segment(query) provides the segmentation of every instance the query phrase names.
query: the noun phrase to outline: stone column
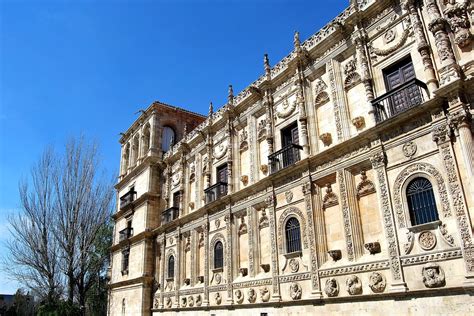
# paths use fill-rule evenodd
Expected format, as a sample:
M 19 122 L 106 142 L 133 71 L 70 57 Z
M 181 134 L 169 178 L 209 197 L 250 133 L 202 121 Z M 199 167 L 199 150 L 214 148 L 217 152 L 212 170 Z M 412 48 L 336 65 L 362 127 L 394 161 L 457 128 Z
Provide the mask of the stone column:
M 400 259 L 400 252 L 392 205 L 386 168 L 386 159 L 383 151 L 376 151 L 370 158 L 374 170 L 376 175 L 377 191 L 384 229 L 386 239 L 388 247 L 388 252 L 391 277 L 391 284 L 389 290 L 391 292 L 406 292 L 408 289 L 404 280 L 404 277 Z
M 152 111 L 151 119 L 150 138 L 150 152 L 153 154 L 158 154 L 160 151 L 160 147 L 159 149 L 160 143 L 159 136 L 157 132 L 158 132 L 159 121 L 158 116 L 157 110 L 156 109 Z
M 258 176 L 259 172 L 258 170 L 258 166 L 256 162 L 258 153 L 256 137 L 256 128 L 257 130 L 256 122 L 256 118 L 251 114 L 248 119 L 248 143 L 249 147 L 250 165 L 249 184 L 252 184 L 258 181 Z
M 206 218 L 206 222 L 203 226 L 202 224 L 202 229 L 204 236 L 204 296 L 202 306 L 209 306 L 209 271 L 210 267 L 209 262 L 209 225 L 208 218 Z
M 369 119 L 374 126 L 376 122 L 375 117 L 375 112 L 371 103 L 374 98 L 374 94 L 371 75 L 369 61 L 368 63 L 367 42 L 368 36 L 365 30 L 356 25 L 352 38 L 355 43 L 356 51 L 356 57 L 360 71 L 361 79 L 364 86 L 366 95 L 366 99 L 369 104 Z
M 444 166 L 448 180 L 448 188 L 454 208 L 459 233 L 461 242 L 461 248 L 464 260 L 466 272 L 466 283 L 473 287 L 474 281 L 474 245 L 472 237 L 472 225 L 469 217 L 462 185 L 460 181 L 459 171 L 457 167 L 456 159 L 450 138 L 450 130 L 448 125 L 443 122 L 432 127 L 432 138 L 437 144 Z
M 460 78 L 460 71 L 455 58 L 450 40 L 447 31 L 447 21 L 442 17 L 436 0 L 425 0 L 425 4 L 428 14 L 432 18 L 428 25 L 428 29 L 433 33 L 435 40 L 435 44 L 441 63 L 442 68 L 439 71 L 441 80 L 440 81 L 441 86 L 446 84 L 453 80 Z
M 176 255 L 175 268 L 176 268 L 174 281 L 175 297 L 175 301 L 173 307 L 175 308 L 179 308 L 180 304 L 179 299 L 179 292 L 180 284 L 182 279 L 181 258 L 183 250 L 182 244 L 182 240 L 181 229 L 180 227 L 177 228 L 176 243 Z
M 267 124 L 266 129 L 267 133 L 266 138 L 268 148 L 268 152 L 270 156 L 274 151 L 274 129 L 273 124 L 274 126 L 273 107 L 273 98 L 270 90 L 266 89 L 268 90 L 265 90 L 265 94 L 263 103 L 266 110 L 266 114 Z
M 227 279 L 227 303 L 232 306 L 233 302 L 233 292 L 232 288 L 233 276 L 233 266 L 232 258 L 233 258 L 232 254 L 233 248 L 232 249 L 233 242 L 232 238 L 233 238 L 232 230 L 233 218 L 229 208 L 228 213 L 225 215 L 224 219 L 226 223 L 226 248 L 225 259 Z
M 232 120 L 230 116 L 229 116 L 226 128 L 227 128 L 227 136 L 228 140 L 227 149 L 227 160 L 228 186 L 227 191 L 228 189 L 228 194 L 230 194 L 234 192 L 233 187 L 234 189 L 234 184 L 235 180 L 233 176 L 233 163 L 234 141 L 234 135 L 232 127 Z
M 318 299 L 322 298 L 322 294 L 320 286 L 320 282 L 318 272 L 318 263 L 316 247 L 315 240 L 316 238 L 314 228 L 313 208 L 312 201 L 312 187 L 311 178 L 310 180 L 302 185 L 302 190 L 304 197 L 306 212 L 308 228 L 308 233 L 310 241 L 310 257 L 311 265 L 310 269 L 311 273 L 311 283 L 312 287 L 311 296 Z
M 166 236 L 164 233 L 161 238 L 159 238 L 160 245 L 161 249 L 161 257 L 160 286 L 160 291 L 159 308 L 163 310 L 164 304 L 164 299 L 163 295 L 165 288 L 165 267 L 166 255 L 165 257 Z
M 338 142 L 342 142 L 350 137 L 349 112 L 348 111 L 343 82 L 340 69 L 340 64 L 335 60 L 331 60 L 326 64 L 326 68 L 329 75 L 331 96 L 331 99 L 333 103 L 337 138 Z
M 435 73 L 429 45 L 425 35 L 423 25 L 420 18 L 417 7 L 414 0 L 406 0 L 402 2 L 402 8 L 408 12 L 411 23 L 415 34 L 415 38 L 417 45 L 417 49 L 422 59 L 424 67 L 425 78 L 430 94 L 433 95 L 433 93 L 438 87 L 438 82 Z
M 316 245 L 318 260 L 318 264 L 321 265 L 327 261 L 327 254 L 328 248 L 327 250 L 326 230 L 323 205 L 321 188 L 319 186 L 315 186 L 314 191 L 315 198 L 314 209 L 315 235 L 316 233 Z
M 270 244 L 272 248 L 271 251 L 272 289 L 272 293 L 271 302 L 277 302 L 281 301 L 279 278 L 278 250 L 276 234 L 276 219 L 275 198 L 272 192 L 265 200 L 266 208 L 269 220 L 270 232 Z
M 191 245 L 190 249 L 191 253 L 191 259 L 190 257 L 191 263 L 190 261 L 191 267 L 191 273 L 190 278 L 191 280 L 189 285 L 194 286 L 196 282 L 196 266 L 197 268 L 196 261 L 196 251 L 199 251 L 199 249 L 197 241 L 197 234 L 196 230 L 192 230 L 191 233 Z
M 339 184 L 341 204 L 343 216 L 343 223 L 349 262 L 356 260 L 363 255 L 364 245 L 359 207 L 356 198 L 356 190 L 352 174 L 347 170 L 344 169 L 337 171 L 337 179 Z

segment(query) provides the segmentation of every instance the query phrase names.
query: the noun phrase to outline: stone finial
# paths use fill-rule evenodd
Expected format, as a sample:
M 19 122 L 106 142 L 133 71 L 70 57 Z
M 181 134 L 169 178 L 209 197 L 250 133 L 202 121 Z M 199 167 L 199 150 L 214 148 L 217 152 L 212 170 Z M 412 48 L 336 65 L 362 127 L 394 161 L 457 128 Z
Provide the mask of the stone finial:
M 295 49 L 297 49 L 301 48 L 301 44 L 299 36 L 299 32 L 297 31 L 295 31 L 294 36 L 294 45 Z
M 187 134 L 187 125 L 185 122 L 183 130 L 183 139 Z
M 213 112 L 214 112 L 213 108 L 213 104 L 214 103 L 210 102 L 209 111 L 208 117 L 209 115 L 209 117 L 212 116 Z
M 233 104 L 234 100 L 233 86 L 231 85 L 229 85 L 228 94 L 228 102 L 229 104 Z
M 265 73 L 268 77 L 270 75 L 271 71 L 271 69 L 269 61 L 268 54 L 265 53 L 264 56 L 264 67 Z

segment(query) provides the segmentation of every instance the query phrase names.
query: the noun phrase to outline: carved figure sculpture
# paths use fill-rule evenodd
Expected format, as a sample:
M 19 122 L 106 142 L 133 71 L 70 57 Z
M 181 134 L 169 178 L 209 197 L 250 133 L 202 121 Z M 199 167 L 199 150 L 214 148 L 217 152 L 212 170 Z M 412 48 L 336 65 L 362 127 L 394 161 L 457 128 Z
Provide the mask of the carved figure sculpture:
M 241 290 L 236 290 L 235 295 L 237 303 L 240 304 L 243 302 L 244 298 L 244 296 Z
M 290 287 L 290 295 L 293 300 L 296 300 L 301 298 L 302 294 L 302 290 L 301 286 L 297 283 L 292 283 Z
M 352 275 L 346 280 L 347 292 L 351 295 L 357 295 L 362 293 L 362 284 L 360 280 L 357 276 L 353 275 Z
M 331 278 L 327 280 L 325 284 L 325 292 L 328 297 L 334 297 L 338 295 L 339 291 L 339 286 L 337 281 L 335 278 Z
M 188 300 L 188 305 L 189 307 L 193 307 L 194 305 L 194 300 L 193 296 L 189 296 L 187 300 Z
M 270 298 L 270 293 L 267 287 L 263 287 L 265 288 L 260 289 L 261 298 L 262 302 L 268 302 Z
M 423 282 L 427 288 L 433 288 L 445 286 L 446 282 L 445 281 L 445 275 L 443 270 L 438 264 L 432 263 L 428 263 L 428 264 L 424 266 L 422 270 Z
M 248 300 L 250 303 L 254 303 L 256 300 L 257 296 L 256 291 L 252 288 L 251 287 L 248 291 Z
M 380 293 L 384 291 L 386 286 L 386 282 L 385 278 L 382 273 L 377 272 L 373 272 L 369 277 L 369 286 L 374 293 Z
M 196 306 L 201 306 L 202 304 L 202 300 L 201 295 L 197 295 L 196 298 Z
M 221 304 L 222 300 L 220 293 L 216 293 L 215 296 L 215 300 L 217 305 L 220 305 Z

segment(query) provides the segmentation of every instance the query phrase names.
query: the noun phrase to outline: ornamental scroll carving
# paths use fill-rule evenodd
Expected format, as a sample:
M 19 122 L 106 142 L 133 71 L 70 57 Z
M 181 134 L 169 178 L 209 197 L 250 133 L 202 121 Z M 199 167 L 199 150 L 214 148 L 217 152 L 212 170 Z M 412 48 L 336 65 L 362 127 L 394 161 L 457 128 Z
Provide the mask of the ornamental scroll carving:
M 298 208 L 294 207 L 290 207 L 282 213 L 279 219 L 278 228 L 278 245 L 280 253 L 284 253 L 284 244 L 283 237 L 285 233 L 285 229 L 284 224 L 289 217 L 294 216 L 297 218 L 300 224 L 300 227 L 303 240 L 303 245 L 306 250 L 308 247 L 308 241 L 306 227 L 307 227 L 306 222 L 304 215 Z
M 394 182 L 394 202 L 396 217 L 400 228 L 407 226 L 407 221 L 405 217 L 405 213 L 402 201 L 403 192 L 402 191 L 404 182 L 414 174 L 421 173 L 429 175 L 431 179 L 435 179 L 437 186 L 439 195 L 442 205 L 442 213 L 444 217 L 449 217 L 452 215 L 450 209 L 448 196 L 444 180 L 442 176 L 435 167 L 427 163 L 417 163 L 409 166 L 402 170 Z

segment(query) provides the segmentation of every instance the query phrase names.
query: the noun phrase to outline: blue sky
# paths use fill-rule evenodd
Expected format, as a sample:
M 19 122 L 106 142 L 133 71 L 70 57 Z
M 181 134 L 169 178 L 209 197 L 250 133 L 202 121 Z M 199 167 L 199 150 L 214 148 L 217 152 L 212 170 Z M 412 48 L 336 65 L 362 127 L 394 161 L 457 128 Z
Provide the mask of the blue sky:
M 52 145 L 59 149 L 69 137 L 82 134 L 97 141 L 101 146 L 103 166 L 111 172 L 117 172 L 120 152 L 118 134 L 127 129 L 137 116 L 133 113 L 157 100 L 206 114 L 210 100 L 219 107 L 226 102 L 228 84 L 233 84 L 236 94 L 263 73 L 263 54 L 268 52 L 272 66 L 291 51 L 294 31 L 298 30 L 303 41 L 343 10 L 348 4 L 348 0 L 324 1 L 199 0 L 71 1 L 22 1 L 0 0 L 0 243 L 8 237 L 6 215 L 19 209 L 18 181 L 27 175 L 32 164 L 37 160 L 45 146 Z M 15 282 L 7 282 L 5 275 L 0 272 L 0 293 L 13 293 L 18 286 Z M 0 256 L 4 255 L 6 249 L 0 244 Z

